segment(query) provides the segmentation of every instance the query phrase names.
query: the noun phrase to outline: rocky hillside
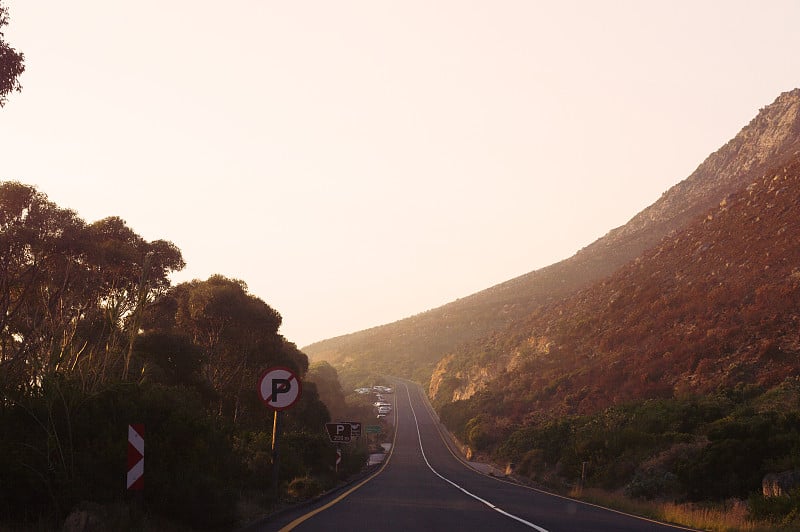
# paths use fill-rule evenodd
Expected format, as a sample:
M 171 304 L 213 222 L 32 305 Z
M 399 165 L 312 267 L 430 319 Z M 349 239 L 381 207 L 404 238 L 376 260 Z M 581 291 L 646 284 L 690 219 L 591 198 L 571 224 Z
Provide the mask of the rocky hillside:
M 767 171 L 735 193 L 726 195 L 683 230 L 676 231 L 603 281 L 557 302 L 545 305 L 501 333 L 463 347 L 442 360 L 431 379 L 430 391 L 438 405 L 482 394 L 508 422 L 525 422 L 528 415 L 591 413 L 608 406 L 646 398 L 685 396 L 750 384 L 769 387 L 800 373 L 800 216 L 800 152 L 791 159 Z
M 342 369 L 357 367 L 427 380 L 436 364 L 445 356 L 463 350 L 471 343 L 505 330 L 557 300 L 593 285 L 657 244 L 666 236 L 682 230 L 696 217 L 712 208 L 725 198 L 758 179 L 770 168 L 788 161 L 800 151 L 800 88 L 779 96 L 774 103 L 766 107 L 733 139 L 709 157 L 686 179 L 668 191 L 624 226 L 613 230 L 569 259 L 519 277 L 430 311 L 393 323 L 312 344 L 302 349 L 312 358 L 328 360 Z

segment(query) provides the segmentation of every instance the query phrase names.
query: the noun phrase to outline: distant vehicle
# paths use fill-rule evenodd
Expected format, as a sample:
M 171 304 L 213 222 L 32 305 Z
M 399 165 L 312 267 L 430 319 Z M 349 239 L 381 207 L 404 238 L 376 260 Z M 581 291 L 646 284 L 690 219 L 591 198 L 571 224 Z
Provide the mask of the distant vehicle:
M 393 393 L 393 388 L 389 387 L 377 385 L 373 387 L 373 391 L 380 393 L 386 393 L 390 394 Z
M 386 402 L 382 401 L 378 401 L 374 403 L 373 402 L 373 406 L 378 407 L 383 407 L 387 406 L 390 407 L 392 406 L 391 403 Z
M 387 414 L 391 412 L 391 407 L 389 406 L 380 406 L 378 409 L 378 413 L 381 414 Z
M 356 391 L 355 392 L 362 395 L 368 394 L 372 391 L 371 388 L 358 388 L 354 390 Z
M 380 413 L 376 416 L 378 420 L 379 419 L 383 419 L 386 418 L 386 414 L 380 414 Z

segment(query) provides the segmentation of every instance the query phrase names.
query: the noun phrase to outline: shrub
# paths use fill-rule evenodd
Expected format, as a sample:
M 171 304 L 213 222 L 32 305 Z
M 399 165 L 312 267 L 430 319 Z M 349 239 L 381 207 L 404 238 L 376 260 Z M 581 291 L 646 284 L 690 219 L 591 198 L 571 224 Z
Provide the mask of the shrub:
M 491 433 L 490 427 L 484 415 L 480 415 L 473 418 L 467 423 L 465 428 L 467 437 L 467 443 L 475 449 L 481 451 L 486 450 L 493 441 Z
M 776 524 L 780 523 L 786 525 L 791 524 L 800 518 L 800 488 L 792 491 L 788 497 L 784 496 L 780 497 L 765 497 L 759 493 L 754 493 L 749 497 L 748 504 L 748 508 L 750 517 L 755 520 L 765 520 Z
M 295 478 L 289 483 L 287 492 L 289 496 L 298 499 L 309 499 L 322 493 L 323 490 L 321 484 L 314 478 L 306 476 L 306 477 Z
M 633 498 L 650 500 L 659 497 L 668 496 L 677 493 L 680 488 L 680 483 L 677 476 L 671 471 L 655 470 L 641 471 L 637 472 L 629 484 L 625 486 L 624 491 L 625 495 Z
M 543 451 L 540 449 L 533 449 L 524 454 L 517 467 L 516 472 L 521 475 L 534 479 L 538 473 L 542 471 L 546 466 L 543 455 Z

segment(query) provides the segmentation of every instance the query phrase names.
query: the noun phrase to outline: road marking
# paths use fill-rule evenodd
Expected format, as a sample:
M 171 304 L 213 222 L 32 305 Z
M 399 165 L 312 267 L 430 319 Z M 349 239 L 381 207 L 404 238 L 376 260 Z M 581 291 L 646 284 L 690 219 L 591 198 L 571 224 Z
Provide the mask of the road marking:
M 464 488 L 440 474 L 432 467 L 425 454 L 420 433 L 419 424 L 413 404 L 411 401 L 410 393 L 407 385 L 402 383 L 406 389 L 412 414 L 414 418 L 417 431 L 419 444 L 423 459 L 430 470 L 437 476 L 458 489 L 467 495 L 484 504 L 490 508 L 505 516 L 515 520 L 523 524 L 540 532 L 548 532 L 547 530 L 521 518 L 503 510 L 492 503 L 470 492 Z
M 581 500 L 568 497 L 497 477 L 483 472 L 473 466 L 467 461 L 456 453 L 449 442 L 449 438 L 444 434 L 443 429 L 432 407 L 425 397 L 421 395 L 424 406 L 434 420 L 436 428 L 441 440 L 452 456 L 466 467 L 475 472 L 492 480 L 542 494 L 578 504 L 607 511 L 642 521 L 689 532 L 701 532 L 700 530 L 679 525 L 656 520 L 607 507 Z
M 358 484 L 330 502 L 310 512 L 299 517 L 280 529 L 279 532 L 286 532 L 290 531 L 305 521 L 340 502 L 354 492 L 381 474 L 388 464 L 394 451 L 397 435 L 397 408 L 395 408 L 394 417 L 395 421 L 394 426 L 395 431 L 391 448 L 389 454 L 384 461 L 381 467 L 373 474 Z M 395 407 L 398 405 L 395 400 Z

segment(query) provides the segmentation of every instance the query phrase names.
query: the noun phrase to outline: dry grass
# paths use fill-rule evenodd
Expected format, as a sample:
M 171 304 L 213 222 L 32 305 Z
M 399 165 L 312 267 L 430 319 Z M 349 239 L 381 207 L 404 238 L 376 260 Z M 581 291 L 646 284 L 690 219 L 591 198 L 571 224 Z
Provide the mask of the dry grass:
M 764 529 L 765 523 L 756 523 L 748 519 L 747 503 L 736 501 L 731 503 L 715 506 L 702 506 L 690 504 L 660 503 L 658 505 L 665 521 L 681 524 L 695 529 L 725 532 L 739 531 L 744 532 L 755 532 Z
M 592 489 L 574 490 L 570 495 L 574 498 L 627 513 L 678 525 L 697 530 L 717 532 L 765 532 L 769 531 L 800 532 L 800 526 L 790 524 L 781 525 L 765 522 L 755 522 L 749 519 L 746 502 L 736 500 L 717 505 L 681 504 L 666 502 L 633 500 L 618 492 L 612 492 L 591 488 Z

